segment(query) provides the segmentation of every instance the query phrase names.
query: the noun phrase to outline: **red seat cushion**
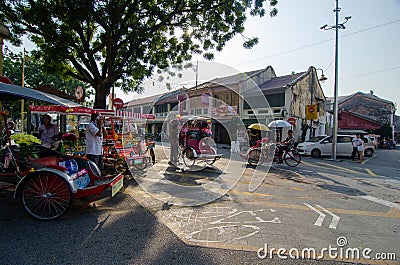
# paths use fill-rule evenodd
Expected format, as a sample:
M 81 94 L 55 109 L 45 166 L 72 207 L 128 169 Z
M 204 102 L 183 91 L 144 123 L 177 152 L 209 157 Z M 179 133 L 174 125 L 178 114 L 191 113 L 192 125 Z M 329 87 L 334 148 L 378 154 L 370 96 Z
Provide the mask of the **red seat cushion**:
M 48 156 L 50 157 L 45 157 L 36 159 L 33 161 L 31 162 L 35 162 L 46 166 L 59 166 L 60 159 L 56 156 Z

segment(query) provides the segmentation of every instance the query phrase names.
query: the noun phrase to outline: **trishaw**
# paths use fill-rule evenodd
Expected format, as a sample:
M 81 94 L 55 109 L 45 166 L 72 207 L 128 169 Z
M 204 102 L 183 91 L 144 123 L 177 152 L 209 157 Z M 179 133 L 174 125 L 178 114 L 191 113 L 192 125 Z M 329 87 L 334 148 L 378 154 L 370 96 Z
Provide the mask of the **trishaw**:
M 1 122 L 4 122 L 4 133 L 1 138 L 0 163 L 0 190 L 14 190 L 14 198 L 21 198 L 22 204 L 25 210 L 33 217 L 40 220 L 53 220 L 58 218 L 65 214 L 71 206 L 73 199 L 77 199 L 86 197 L 90 200 L 81 208 L 85 208 L 101 196 L 104 190 L 111 188 L 113 196 L 123 187 L 123 175 L 119 174 L 115 176 L 102 176 L 100 171 L 96 164 L 84 158 L 78 157 L 72 157 L 49 149 L 34 145 L 27 145 L 25 140 L 18 143 L 18 141 L 12 142 L 13 136 L 9 132 L 6 121 L 7 117 L 7 112 L 0 112 Z M 21 139 L 32 139 L 34 136 L 23 134 L 14 134 Z M 73 108 L 64 108 L 65 113 L 71 113 L 77 110 Z M 35 151 L 40 154 L 38 158 L 32 156 Z M 53 111 L 60 111 L 59 106 L 54 106 Z M 51 106 L 45 106 L 49 112 Z M 23 156 L 22 149 L 30 149 L 25 151 Z M 86 107 L 84 111 L 90 111 Z
M 216 146 L 214 140 L 210 137 L 212 136 L 211 125 L 211 119 L 209 118 L 197 116 L 183 116 L 180 120 L 181 128 L 179 134 L 179 140 L 180 150 L 178 158 L 182 158 L 184 163 L 187 167 L 191 167 L 198 161 L 202 161 L 209 165 L 214 164 L 216 160 L 220 159 L 222 155 L 217 153 Z
M 117 110 L 117 111 L 112 112 L 105 110 L 95 110 L 106 117 L 106 125 L 108 129 L 108 135 L 105 140 L 104 149 L 104 162 L 113 165 L 114 170 L 118 173 L 125 173 L 128 169 L 141 170 L 145 169 L 151 163 L 150 161 L 155 159 L 154 150 L 153 150 L 155 143 L 152 138 L 146 137 L 145 131 L 146 119 L 154 119 L 154 117 L 150 115 L 143 116 L 137 113 L 126 112 Z

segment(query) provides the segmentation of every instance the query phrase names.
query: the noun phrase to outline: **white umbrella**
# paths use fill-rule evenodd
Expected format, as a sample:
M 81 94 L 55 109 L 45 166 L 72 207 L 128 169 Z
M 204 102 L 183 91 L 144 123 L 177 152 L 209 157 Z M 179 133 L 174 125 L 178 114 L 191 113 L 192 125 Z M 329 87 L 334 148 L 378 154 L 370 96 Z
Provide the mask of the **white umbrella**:
M 287 128 L 293 126 L 290 123 L 284 120 L 275 120 L 271 122 L 268 125 L 268 127 L 279 128 Z

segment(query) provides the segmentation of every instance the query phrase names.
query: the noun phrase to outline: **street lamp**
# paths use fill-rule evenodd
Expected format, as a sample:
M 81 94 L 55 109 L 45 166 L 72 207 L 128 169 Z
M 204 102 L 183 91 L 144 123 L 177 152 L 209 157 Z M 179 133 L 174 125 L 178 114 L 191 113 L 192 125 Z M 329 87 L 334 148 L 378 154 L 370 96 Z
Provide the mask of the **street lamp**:
M 319 81 L 323 83 L 324 82 L 328 79 L 324 74 L 324 73 L 323 69 L 319 68 L 315 69 L 317 70 L 321 70 L 322 71 L 321 78 L 320 76 Z
M 334 26 L 330 26 L 326 25 L 322 26 L 320 29 L 328 30 L 333 29 L 331 30 L 335 30 L 335 70 L 334 93 L 334 114 L 333 112 L 334 117 L 333 124 L 332 151 L 331 158 L 332 160 L 336 160 L 337 147 L 337 141 L 338 119 L 338 42 L 339 34 L 338 36 L 339 29 L 343 29 L 347 28 L 343 25 L 350 19 L 351 19 L 351 16 L 349 16 L 345 17 L 345 21 L 343 23 L 339 24 L 339 14 L 340 10 L 338 0 L 336 0 L 336 8 L 332 11 L 336 13 L 336 22 Z

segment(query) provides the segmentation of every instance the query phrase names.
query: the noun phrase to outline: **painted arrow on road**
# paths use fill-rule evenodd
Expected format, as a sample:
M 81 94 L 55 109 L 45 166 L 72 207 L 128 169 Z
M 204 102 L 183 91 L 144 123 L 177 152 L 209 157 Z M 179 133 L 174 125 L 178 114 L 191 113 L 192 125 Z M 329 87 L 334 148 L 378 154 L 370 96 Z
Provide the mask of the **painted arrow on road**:
M 334 214 L 323 207 L 319 205 L 316 205 L 316 207 L 320 208 L 323 212 L 306 203 L 303 204 L 307 206 L 307 207 L 316 212 L 320 215 L 319 216 L 314 224 L 316 226 L 322 226 L 322 224 L 324 220 L 326 217 L 326 213 L 330 215 L 332 216 L 332 220 L 329 226 L 329 228 L 334 229 L 336 229 L 338 224 L 340 220 L 340 217 Z M 324 211 L 325 213 L 323 213 Z

